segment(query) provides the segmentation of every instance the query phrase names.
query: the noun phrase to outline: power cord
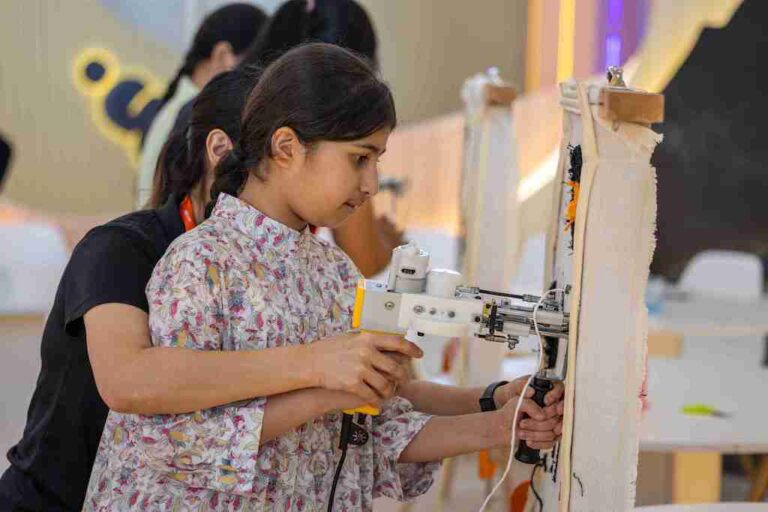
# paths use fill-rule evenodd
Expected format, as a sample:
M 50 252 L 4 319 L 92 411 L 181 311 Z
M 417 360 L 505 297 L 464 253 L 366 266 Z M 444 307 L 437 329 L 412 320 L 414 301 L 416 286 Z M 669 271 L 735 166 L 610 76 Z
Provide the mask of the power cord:
M 536 463 L 533 468 L 530 479 L 530 488 L 536 499 L 539 506 L 539 512 L 543 512 L 543 501 L 541 497 L 538 493 L 535 487 L 535 481 L 534 479 L 536 471 L 542 464 L 540 463 Z
M 332 512 L 336 490 L 344 463 L 346 458 L 349 445 L 360 446 L 365 445 L 369 438 L 368 432 L 363 428 L 355 423 L 351 414 L 343 413 L 339 447 L 341 451 L 340 458 L 336 468 L 331 489 L 327 508 L 327 512 Z M 358 413 L 358 421 L 364 421 L 365 415 Z
M 515 450 L 515 440 L 517 421 L 523 400 L 535 374 L 534 372 L 528 379 L 522 391 L 514 412 L 511 432 L 509 457 L 503 474 L 483 503 L 478 512 L 484 512 L 492 498 L 507 478 L 511 468 Z M 536 335 L 539 343 L 539 351 L 537 365 L 537 369 L 541 367 L 544 350 L 543 338 L 540 333 L 536 316 L 539 308 L 547 297 L 551 294 L 557 292 L 565 292 L 565 289 L 550 289 L 544 293 L 535 306 L 533 310 L 532 318 Z

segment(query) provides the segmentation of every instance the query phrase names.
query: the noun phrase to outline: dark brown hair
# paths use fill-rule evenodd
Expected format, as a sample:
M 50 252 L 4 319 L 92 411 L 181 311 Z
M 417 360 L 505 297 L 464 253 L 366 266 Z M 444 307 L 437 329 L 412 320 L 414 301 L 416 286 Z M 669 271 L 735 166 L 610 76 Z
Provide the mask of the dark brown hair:
M 309 145 L 321 141 L 348 141 L 363 138 L 383 128 L 395 128 L 396 116 L 393 98 L 388 87 L 378 76 L 366 60 L 345 49 L 331 44 L 313 43 L 290 50 L 264 70 L 262 77 L 249 96 L 243 114 L 239 144 L 219 162 L 211 194 L 212 204 L 221 192 L 237 196 L 251 171 L 259 177 L 260 164 L 271 156 L 271 141 L 273 133 L 281 127 L 293 128 L 303 145 Z

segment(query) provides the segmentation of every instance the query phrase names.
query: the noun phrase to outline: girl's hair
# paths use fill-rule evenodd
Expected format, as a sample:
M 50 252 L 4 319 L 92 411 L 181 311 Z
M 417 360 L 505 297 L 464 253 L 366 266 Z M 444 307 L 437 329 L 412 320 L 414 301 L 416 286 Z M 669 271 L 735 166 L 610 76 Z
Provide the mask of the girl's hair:
M 250 171 L 261 179 L 259 165 L 271 156 L 271 141 L 273 133 L 281 127 L 288 127 L 294 130 L 302 144 L 309 145 L 321 141 L 349 141 L 363 138 L 383 128 L 393 129 L 397 123 L 393 98 L 388 87 L 378 76 L 366 60 L 338 46 L 322 43 L 312 43 L 290 50 L 268 67 L 250 94 L 244 110 L 239 142 L 218 164 L 214 183 L 211 191 L 212 207 L 221 191 L 237 197 Z
M 322 42 L 338 45 L 358 53 L 367 58 L 378 69 L 377 50 L 377 42 L 374 27 L 366 11 L 354 0 L 315 0 L 313 9 L 308 11 L 307 0 L 288 0 L 277 9 L 261 32 L 252 46 L 243 56 L 243 64 L 258 64 L 265 67 L 288 50 L 303 43 Z
M 180 130 L 175 130 L 165 144 L 158 160 L 150 203 L 150 208 L 157 208 L 166 202 L 171 194 L 181 198 L 186 195 L 205 177 L 206 167 L 206 142 L 208 134 L 215 129 L 219 129 L 226 133 L 233 142 L 239 139 L 241 116 L 247 97 L 260 76 L 260 69 L 252 66 L 222 73 L 213 78 L 203 89 L 193 102 L 189 124 Z
M 197 65 L 202 61 L 209 58 L 216 44 L 223 41 L 228 42 L 232 47 L 234 54 L 239 55 L 246 51 L 256 38 L 260 29 L 268 17 L 259 7 L 244 3 L 233 3 L 220 8 L 214 11 L 203 20 L 184 59 L 182 65 L 169 85 L 161 101 L 158 111 L 173 97 L 181 77 L 191 75 Z

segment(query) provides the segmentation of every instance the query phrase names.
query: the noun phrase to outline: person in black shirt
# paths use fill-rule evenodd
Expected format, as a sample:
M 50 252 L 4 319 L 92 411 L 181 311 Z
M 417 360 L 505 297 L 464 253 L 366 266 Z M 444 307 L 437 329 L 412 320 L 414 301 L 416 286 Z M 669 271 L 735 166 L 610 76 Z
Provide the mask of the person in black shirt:
M 248 93 L 257 80 L 258 73 L 248 68 L 222 74 L 210 82 L 196 99 L 189 128 L 166 144 L 156 178 L 156 195 L 164 201 L 158 209 L 131 213 L 90 231 L 75 248 L 62 277 L 41 343 L 41 368 L 22 439 L 7 453 L 11 466 L 0 478 L 0 511 L 80 511 L 108 409 L 137 414 L 168 414 L 189 412 L 259 396 L 268 396 L 308 387 L 323 387 L 351 392 L 374 404 L 390 393 L 395 383 L 407 378 L 404 368 L 382 352 L 396 351 L 410 357 L 420 357 L 421 350 L 398 337 L 350 334 L 317 344 L 249 352 L 204 352 L 181 348 L 151 347 L 145 289 L 154 267 L 173 239 L 202 219 L 213 168 L 220 157 L 232 148 L 232 140 L 239 137 L 239 116 Z

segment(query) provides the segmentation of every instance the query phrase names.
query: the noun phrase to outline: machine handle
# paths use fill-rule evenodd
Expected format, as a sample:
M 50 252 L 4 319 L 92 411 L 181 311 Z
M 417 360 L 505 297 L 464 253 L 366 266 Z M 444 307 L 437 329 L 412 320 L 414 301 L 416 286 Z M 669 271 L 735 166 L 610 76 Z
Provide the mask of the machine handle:
M 353 415 L 358 413 L 367 415 L 372 416 L 378 416 L 380 413 L 380 409 L 369 405 L 365 405 L 354 409 L 346 409 L 342 411 L 344 414 Z M 381 334 L 374 331 L 361 330 L 361 332 L 372 332 L 375 334 Z
M 542 407 L 546 406 L 544 401 L 546 394 L 555 387 L 550 380 L 537 377 L 533 377 L 531 386 L 534 390 L 533 401 Z M 541 461 L 539 450 L 530 448 L 524 440 L 520 440 L 515 455 L 516 460 L 526 464 L 537 464 Z M 530 417 L 524 413 L 521 419 Z

